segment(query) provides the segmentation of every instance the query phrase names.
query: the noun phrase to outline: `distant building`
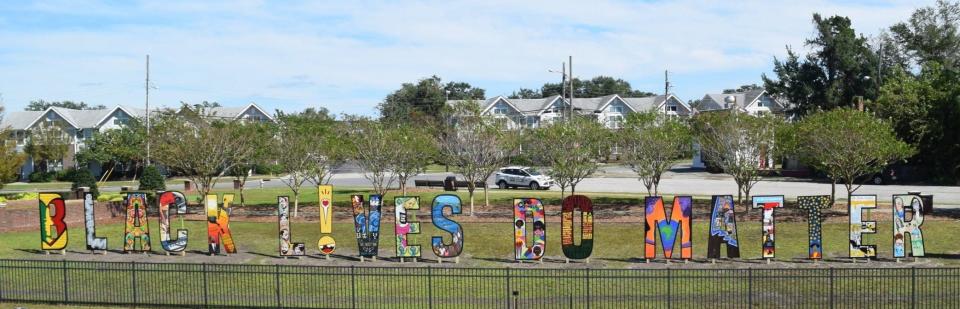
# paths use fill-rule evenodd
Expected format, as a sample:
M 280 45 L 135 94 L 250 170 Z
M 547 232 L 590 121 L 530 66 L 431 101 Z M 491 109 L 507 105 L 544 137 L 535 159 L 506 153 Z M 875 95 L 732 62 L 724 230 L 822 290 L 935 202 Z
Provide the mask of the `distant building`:
M 636 98 L 624 97 L 614 94 L 608 96 L 589 98 L 574 98 L 572 103 L 573 111 L 579 114 L 594 117 L 608 128 L 617 129 L 621 127 L 625 117 L 631 113 L 655 110 L 663 114 L 681 117 L 688 117 L 691 113 L 691 108 L 685 103 L 674 95 L 642 97 Z M 513 130 L 524 128 L 536 128 L 543 124 L 551 123 L 557 119 L 564 117 L 569 109 L 569 100 L 556 95 L 550 97 L 534 99 L 511 99 L 501 96 L 479 101 L 482 113 L 500 120 L 504 129 Z M 450 100 L 446 103 L 453 106 L 466 100 Z
M 789 105 L 784 101 L 775 98 L 769 95 L 766 90 L 762 89 L 755 89 L 744 92 L 726 93 L 709 93 L 704 95 L 697 109 L 699 111 L 729 110 L 732 109 L 753 115 L 759 115 L 763 113 L 770 113 L 779 115 L 783 115 Z
M 29 140 L 31 130 L 43 125 L 58 122 L 69 137 L 67 154 L 60 160 L 52 163 L 48 166 L 48 170 L 61 170 L 76 167 L 75 156 L 96 133 L 121 127 L 134 118 L 143 119 L 146 114 L 144 109 L 121 106 L 99 110 L 80 110 L 55 107 L 51 107 L 43 111 L 14 111 L 6 113 L 0 127 L 10 128 L 12 137 L 16 142 L 17 151 L 23 151 Z M 273 121 L 272 117 L 254 103 L 241 107 L 222 107 L 210 108 L 207 112 L 208 116 L 242 120 L 263 121 Z M 29 175 L 36 170 L 36 162 L 29 156 L 20 171 L 20 179 L 27 179 Z M 97 164 L 92 164 L 88 167 L 94 175 L 99 175 L 103 169 Z

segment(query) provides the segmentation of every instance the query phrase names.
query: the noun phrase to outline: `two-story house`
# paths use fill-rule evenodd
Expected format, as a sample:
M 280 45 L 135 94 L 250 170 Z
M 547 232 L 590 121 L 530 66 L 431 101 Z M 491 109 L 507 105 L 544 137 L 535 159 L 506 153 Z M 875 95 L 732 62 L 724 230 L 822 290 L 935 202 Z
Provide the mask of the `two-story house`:
M 761 88 L 759 89 L 754 89 L 743 92 L 723 93 L 706 93 L 695 110 L 695 112 L 703 112 L 734 111 L 756 116 L 767 114 L 771 114 L 785 116 L 789 103 L 772 96 L 765 90 Z M 695 168 L 701 168 L 705 167 L 698 145 L 694 145 L 695 151 L 692 166 Z M 767 153 L 760 162 L 760 168 L 772 168 L 773 162 L 773 153 Z
M 29 141 L 31 132 L 40 127 L 50 125 L 55 123 L 63 130 L 67 138 L 68 149 L 62 160 L 51 162 L 47 169 L 54 170 L 59 170 L 71 168 L 76 166 L 75 155 L 84 148 L 87 141 L 93 138 L 96 133 L 118 128 L 124 125 L 131 119 L 137 118 L 141 119 L 146 116 L 145 109 L 122 106 L 116 106 L 112 108 L 97 110 L 80 110 L 55 107 L 51 107 L 43 111 L 14 111 L 6 113 L 1 122 L 0 127 L 11 129 L 11 138 L 15 140 L 17 151 L 23 151 Z M 221 107 L 213 108 L 208 112 L 220 117 L 231 119 L 259 121 L 274 120 L 271 116 L 253 102 L 243 107 Z M 28 157 L 20 171 L 20 179 L 25 179 L 38 168 L 36 159 Z M 87 166 L 94 175 L 99 175 L 102 169 L 97 163 Z
M 572 103 L 573 111 L 578 114 L 593 117 L 609 128 L 614 129 L 620 128 L 626 116 L 631 113 L 655 110 L 664 114 L 682 117 L 687 117 L 692 113 L 691 108 L 676 96 L 624 97 L 615 94 L 606 96 L 591 98 L 574 98 Z M 570 101 L 558 95 L 534 99 L 512 99 L 501 96 L 495 97 L 479 102 L 482 114 L 496 118 L 502 125 L 504 129 L 513 130 L 524 128 L 535 128 L 541 125 L 551 123 L 566 116 L 570 109 Z M 446 102 L 451 106 L 465 101 L 459 99 Z

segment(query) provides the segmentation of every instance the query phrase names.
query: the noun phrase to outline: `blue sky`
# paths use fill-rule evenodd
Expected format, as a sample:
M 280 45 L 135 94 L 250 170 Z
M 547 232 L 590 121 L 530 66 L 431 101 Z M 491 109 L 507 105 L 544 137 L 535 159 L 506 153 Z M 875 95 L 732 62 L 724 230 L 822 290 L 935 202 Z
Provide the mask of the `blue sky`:
M 528 1 L 426 2 L 398 1 L 370 2 L 333 1 L 80 1 L 0 2 L 0 93 L 7 110 L 20 110 L 31 100 L 76 100 L 93 104 L 143 106 L 144 55 L 151 54 L 151 104 L 175 106 L 182 102 L 218 101 L 227 106 L 255 102 L 269 109 L 298 110 L 322 105 L 336 113 L 376 114 L 375 105 L 402 83 L 436 74 L 447 80 L 465 81 L 487 90 L 487 96 L 506 95 L 519 87 L 534 88 L 561 78 L 547 69 L 558 69 L 570 54 L 574 57 L 574 75 L 585 79 L 600 74 L 626 79 L 637 89 L 660 93 L 663 88 L 663 70 L 670 70 L 674 93 L 686 101 L 743 84 L 760 83 L 760 75 L 771 71 L 773 56 L 783 57 L 787 44 L 803 52 L 803 40 L 812 36 L 811 13 L 850 16 L 857 31 L 871 37 L 893 23 L 905 20 L 916 7 L 930 5 L 933 1 L 733 1 Z

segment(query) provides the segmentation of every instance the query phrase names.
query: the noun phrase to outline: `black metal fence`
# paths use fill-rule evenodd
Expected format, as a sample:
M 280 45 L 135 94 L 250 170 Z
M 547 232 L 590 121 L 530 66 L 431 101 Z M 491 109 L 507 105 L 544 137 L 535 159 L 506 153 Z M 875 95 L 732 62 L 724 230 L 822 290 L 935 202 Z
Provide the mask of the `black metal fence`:
M 960 307 L 960 268 L 826 268 L 804 269 L 586 269 L 399 267 L 329 267 L 319 266 L 141 263 L 69 261 L 0 260 L 0 301 L 130 305 L 137 306 L 311 308 L 617 308 L 687 307 L 734 308 L 805 307 L 815 308 L 876 307 L 906 308 Z

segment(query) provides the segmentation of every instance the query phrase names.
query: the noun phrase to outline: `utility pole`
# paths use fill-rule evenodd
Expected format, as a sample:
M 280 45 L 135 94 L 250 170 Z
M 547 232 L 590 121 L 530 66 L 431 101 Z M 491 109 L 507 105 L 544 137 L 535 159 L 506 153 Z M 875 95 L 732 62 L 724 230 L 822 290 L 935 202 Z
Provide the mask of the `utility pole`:
M 666 103 L 667 98 L 668 100 L 670 84 L 669 79 L 668 70 L 665 70 L 664 73 L 665 80 L 664 89 L 664 99 Z M 666 112 L 668 107 L 667 108 L 667 104 L 664 104 L 664 112 Z
M 149 93 L 150 86 L 149 75 L 149 55 L 146 55 L 146 67 L 145 90 L 145 102 L 146 124 L 146 164 L 148 167 L 151 163 L 150 156 L 151 143 L 150 145 L 150 127 L 151 129 L 150 120 Z
M 569 57 L 568 61 L 569 65 L 570 81 L 570 88 L 569 95 L 570 99 L 569 104 L 569 116 L 568 120 L 573 118 L 573 114 L 574 88 L 574 78 L 572 72 L 572 56 L 567 56 Z

